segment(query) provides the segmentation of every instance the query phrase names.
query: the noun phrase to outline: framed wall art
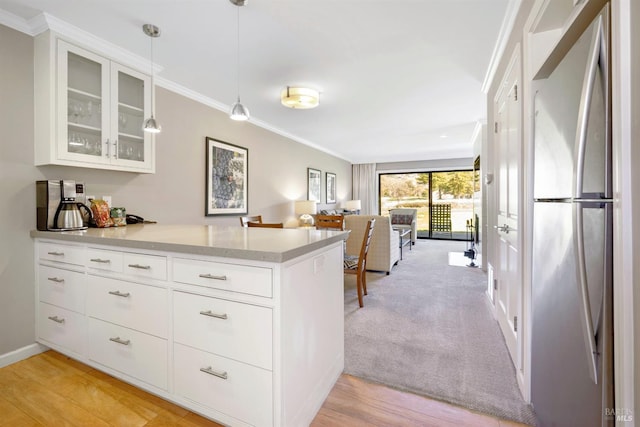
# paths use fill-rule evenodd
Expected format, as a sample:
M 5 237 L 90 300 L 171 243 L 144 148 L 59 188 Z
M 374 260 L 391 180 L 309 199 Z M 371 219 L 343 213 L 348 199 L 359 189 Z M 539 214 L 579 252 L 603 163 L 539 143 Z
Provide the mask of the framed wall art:
M 325 179 L 326 199 L 326 203 L 336 203 L 336 174 L 334 173 L 326 172 Z
M 313 168 L 308 168 L 307 182 L 308 186 L 308 192 L 307 199 L 321 203 L 321 171 Z
M 206 137 L 206 177 L 205 216 L 222 215 L 236 215 L 248 213 L 248 149 L 208 137 Z

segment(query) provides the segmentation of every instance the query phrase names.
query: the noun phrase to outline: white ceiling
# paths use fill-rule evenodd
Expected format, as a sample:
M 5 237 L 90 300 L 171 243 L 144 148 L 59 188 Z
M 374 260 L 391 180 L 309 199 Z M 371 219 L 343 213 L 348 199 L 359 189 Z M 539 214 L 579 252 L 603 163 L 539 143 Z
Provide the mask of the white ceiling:
M 252 122 L 356 163 L 471 157 L 474 128 L 485 119 L 486 101 L 481 89 L 511 0 L 250 0 L 240 11 L 240 93 L 242 101 L 251 111 Z M 149 61 L 150 41 L 141 28 L 145 22 L 160 26 L 162 36 L 154 41 L 154 62 L 163 69 L 156 76 L 158 85 L 190 92 L 224 111 L 236 100 L 237 8 L 227 0 L 0 0 L 0 23 L 11 22 L 15 28 L 34 28 L 41 11 Z M 312 110 L 291 110 L 280 105 L 279 94 L 287 85 L 305 85 L 321 91 L 321 106 Z

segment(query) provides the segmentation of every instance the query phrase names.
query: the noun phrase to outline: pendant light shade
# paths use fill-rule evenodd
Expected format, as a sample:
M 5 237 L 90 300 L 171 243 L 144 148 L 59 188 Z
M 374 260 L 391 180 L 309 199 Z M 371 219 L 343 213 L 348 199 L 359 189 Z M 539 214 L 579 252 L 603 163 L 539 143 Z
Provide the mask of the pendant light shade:
M 153 115 L 150 118 L 146 119 L 143 126 L 143 130 L 146 132 L 151 133 L 160 133 L 161 131 L 161 127 L 157 122 Z
M 240 101 L 239 96 L 237 101 L 232 107 L 230 113 L 230 119 L 238 121 L 245 121 L 249 119 L 250 115 L 248 108 L 243 105 Z
M 240 7 L 245 5 L 248 1 L 244 0 L 230 0 L 231 3 L 238 7 L 237 12 L 237 91 L 238 95 L 237 100 L 233 105 L 230 112 L 230 119 L 238 121 L 247 121 L 250 117 L 249 109 L 242 104 L 240 100 L 240 17 L 239 13 Z
M 151 61 L 151 116 L 144 121 L 143 128 L 144 132 L 151 133 L 157 133 L 161 132 L 161 126 L 159 125 L 154 117 L 154 94 L 155 90 L 154 81 L 154 72 L 153 49 L 153 39 L 160 36 L 160 30 L 157 26 L 150 24 L 144 24 L 143 27 L 143 31 L 146 35 L 150 37 L 151 51 L 150 59 Z

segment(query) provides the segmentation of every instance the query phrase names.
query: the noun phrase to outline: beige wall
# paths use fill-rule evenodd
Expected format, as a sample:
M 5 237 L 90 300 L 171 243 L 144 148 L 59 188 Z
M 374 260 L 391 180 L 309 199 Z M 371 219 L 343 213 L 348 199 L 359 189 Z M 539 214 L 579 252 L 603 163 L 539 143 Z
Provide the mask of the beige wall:
M 0 311 L 0 354 L 34 343 L 34 292 L 33 247 L 28 231 L 35 227 L 35 187 L 33 182 L 41 176 L 39 172 L 33 165 L 33 45 L 32 38 L 0 25 L 0 121 Z
M 35 227 L 35 181 L 39 179 L 75 179 L 85 182 L 89 193 L 97 196 L 111 195 L 114 205 L 126 207 L 128 213 L 136 213 L 163 223 L 174 223 L 234 225 L 239 224 L 236 217 L 204 217 L 205 169 L 205 136 L 249 148 L 249 212 L 263 215 L 265 221 L 283 221 L 295 224 L 292 200 L 306 199 L 307 166 L 319 169 L 323 174 L 322 188 L 324 201 L 324 172 L 336 172 L 338 202 L 351 197 L 351 167 L 350 163 L 250 124 L 230 121 L 227 114 L 161 88 L 157 89 L 157 117 L 164 129 L 157 139 L 156 174 L 139 174 L 57 166 L 33 167 L 33 38 L 0 25 L 0 129 L 2 136 L 0 143 L 0 280 L 0 356 L 33 343 L 35 338 L 33 244 L 28 232 Z M 336 206 L 320 204 L 319 208 Z

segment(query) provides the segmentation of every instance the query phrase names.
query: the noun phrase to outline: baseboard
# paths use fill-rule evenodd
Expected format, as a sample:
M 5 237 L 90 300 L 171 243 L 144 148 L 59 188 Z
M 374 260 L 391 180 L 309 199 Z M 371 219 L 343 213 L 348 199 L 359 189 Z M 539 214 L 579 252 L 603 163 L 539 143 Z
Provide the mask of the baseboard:
M 26 346 L 5 354 L 0 355 L 0 368 L 7 366 L 43 352 L 48 350 L 49 348 L 41 344 L 37 343 L 33 343 L 33 344 Z

